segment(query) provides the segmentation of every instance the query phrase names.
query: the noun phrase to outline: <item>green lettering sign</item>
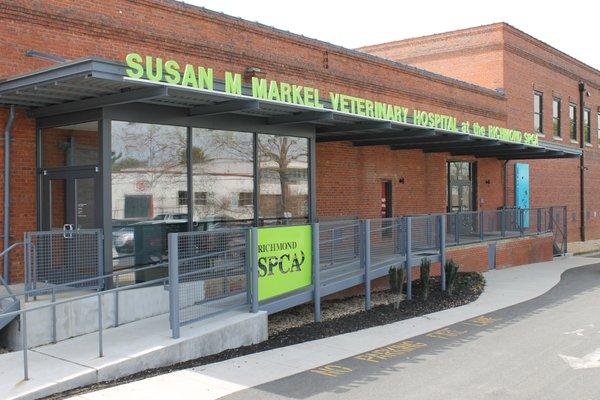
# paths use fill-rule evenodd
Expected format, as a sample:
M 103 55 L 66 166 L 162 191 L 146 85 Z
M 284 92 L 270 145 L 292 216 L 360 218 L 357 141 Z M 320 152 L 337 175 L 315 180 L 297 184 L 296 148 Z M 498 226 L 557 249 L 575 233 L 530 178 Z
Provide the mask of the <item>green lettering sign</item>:
M 131 53 L 126 56 L 126 75 L 133 79 L 143 79 L 200 89 L 214 90 L 213 69 L 187 64 L 183 67 L 177 62 L 147 55 L 143 56 L 137 53 Z M 412 123 L 415 125 L 480 136 L 515 143 L 521 143 L 534 146 L 540 145 L 538 135 L 512 129 L 466 121 L 459 122 L 456 117 L 422 110 L 414 109 L 412 113 Z M 408 124 L 409 108 L 335 92 L 329 92 L 330 110 L 400 123 Z M 321 108 L 325 108 L 317 88 L 251 77 L 251 96 L 259 99 Z M 242 96 L 242 74 L 224 71 L 225 92 Z
M 310 225 L 302 225 L 300 226 L 293 226 L 266 228 L 258 228 L 258 297 L 260 301 L 284 294 L 310 285 L 312 281 L 312 230 Z

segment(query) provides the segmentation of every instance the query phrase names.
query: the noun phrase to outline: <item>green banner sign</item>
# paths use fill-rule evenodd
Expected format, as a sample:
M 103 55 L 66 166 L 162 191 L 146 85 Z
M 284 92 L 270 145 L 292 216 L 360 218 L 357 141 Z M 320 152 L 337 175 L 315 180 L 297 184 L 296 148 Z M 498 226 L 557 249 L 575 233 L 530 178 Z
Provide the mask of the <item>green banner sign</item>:
M 538 134 L 491 125 L 482 124 L 475 121 L 460 121 L 454 116 L 430 112 L 382 102 L 331 91 L 323 96 L 329 100 L 329 104 L 325 104 L 318 88 L 261 78 L 251 77 L 251 97 L 263 100 L 280 102 L 331 110 L 366 117 L 389 121 L 481 136 L 508 142 L 539 146 Z M 181 63 L 147 55 L 143 56 L 137 53 L 131 53 L 126 56 L 126 73 L 129 78 L 161 82 L 203 90 L 214 90 L 214 74 L 212 68 Z M 223 77 L 225 94 L 243 95 L 241 74 L 225 71 Z
M 258 297 L 260 301 L 308 286 L 312 283 L 312 230 L 310 225 L 264 228 L 258 229 Z

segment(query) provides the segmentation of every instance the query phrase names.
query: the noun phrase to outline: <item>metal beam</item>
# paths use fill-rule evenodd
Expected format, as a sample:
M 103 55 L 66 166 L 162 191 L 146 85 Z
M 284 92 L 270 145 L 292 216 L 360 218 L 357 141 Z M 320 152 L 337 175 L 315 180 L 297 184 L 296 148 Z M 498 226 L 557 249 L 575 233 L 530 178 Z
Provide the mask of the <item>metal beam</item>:
M 511 155 L 503 157 L 497 157 L 497 158 L 506 160 L 519 159 L 538 159 L 561 158 L 576 158 L 571 155 L 561 151 L 548 151 L 548 152 L 535 155 L 526 155 L 528 154 L 523 155 L 519 154 Z
M 36 118 L 59 114 L 82 111 L 91 109 L 149 100 L 156 98 L 163 97 L 168 95 L 168 88 L 164 87 L 153 87 L 129 91 L 76 101 L 68 102 L 30 110 L 27 115 Z
M 490 148 L 485 146 L 469 148 L 464 150 L 458 150 L 450 152 L 453 155 L 473 155 L 490 154 L 501 153 L 505 151 L 508 152 L 525 149 L 525 146 L 517 144 L 513 145 L 504 144 L 504 148 L 500 148 L 503 146 L 498 146 L 498 148 Z
M 317 128 L 317 133 L 324 133 L 347 132 L 358 131 L 380 129 L 392 129 L 391 122 L 381 121 L 365 121 L 352 124 L 342 124 L 335 126 L 327 127 L 323 127 Z
M 317 134 L 317 142 L 344 141 L 356 140 L 371 139 L 384 139 L 428 136 L 425 130 L 417 130 L 409 129 L 407 130 L 396 130 L 383 133 L 365 133 L 345 134 L 321 135 Z
M 483 148 L 481 147 L 490 148 L 497 147 L 501 146 L 501 143 L 493 141 L 483 141 L 479 139 L 475 139 L 475 140 L 471 142 L 459 143 L 452 143 L 441 145 L 433 145 L 422 150 L 426 153 L 449 152 L 456 150 L 468 149 L 474 147 Z
M 295 113 L 291 115 L 276 116 L 268 119 L 267 124 L 272 125 L 281 125 L 301 123 L 318 122 L 322 122 L 333 121 L 333 113 L 331 112 L 310 111 L 308 112 Z
M 545 149 L 537 149 L 527 150 L 526 150 L 515 153 L 511 150 L 506 150 L 481 154 L 475 154 L 479 158 L 491 157 L 506 156 L 510 156 L 513 154 L 521 156 L 536 155 L 541 155 L 549 152 Z
M 229 100 L 212 105 L 198 106 L 192 108 L 188 111 L 190 116 L 209 116 L 241 111 L 260 110 L 260 105 L 258 100 Z
M 386 139 L 366 140 L 354 140 L 353 143 L 356 146 L 384 145 L 385 144 L 402 146 L 402 145 L 425 144 L 423 145 L 432 144 L 440 144 L 448 142 L 458 142 L 471 141 L 472 139 L 466 136 L 436 136 L 432 133 L 430 136 L 422 137 L 410 137 L 406 138 L 400 137 L 395 137 Z

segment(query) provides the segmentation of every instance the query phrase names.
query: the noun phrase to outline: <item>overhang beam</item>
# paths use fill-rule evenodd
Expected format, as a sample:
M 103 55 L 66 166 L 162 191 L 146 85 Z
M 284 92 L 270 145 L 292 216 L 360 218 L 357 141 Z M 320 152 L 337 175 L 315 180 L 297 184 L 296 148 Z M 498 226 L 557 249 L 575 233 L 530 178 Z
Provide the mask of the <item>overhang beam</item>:
M 502 144 L 494 141 L 490 141 L 474 140 L 476 141 L 461 143 L 452 143 L 441 145 L 436 145 L 428 146 L 422 150 L 426 153 L 449 152 L 453 151 L 458 150 L 468 149 L 473 147 L 482 148 L 489 148 L 498 147 Z
M 45 117 L 47 116 L 81 111 L 108 106 L 120 105 L 130 103 L 151 100 L 156 98 L 168 96 L 168 87 L 151 87 L 112 94 L 78 101 L 69 102 L 33 109 L 28 112 L 28 115 L 33 118 Z
M 331 122 L 334 120 L 332 112 L 307 111 L 309 112 L 305 112 L 297 113 L 290 115 L 278 116 L 272 117 L 268 119 L 267 124 L 272 125 L 281 125 L 302 123 L 319 122 Z
M 211 105 L 196 106 L 190 109 L 188 114 L 191 116 L 210 116 L 242 111 L 259 110 L 260 108 L 259 100 L 230 100 Z
M 451 154 L 456 156 L 465 155 L 483 155 L 487 154 L 491 155 L 498 154 L 508 154 L 512 152 L 525 149 L 525 145 L 515 144 L 505 144 L 504 142 L 503 146 L 498 146 L 498 148 L 490 148 L 485 146 L 469 148 L 469 149 L 451 151 Z
M 391 122 L 381 121 L 365 121 L 351 124 L 343 124 L 335 126 L 327 127 L 323 127 L 317 128 L 317 133 L 330 133 L 343 132 L 362 131 L 367 130 L 388 129 L 392 129 Z
M 322 135 L 317 135 L 317 142 L 343 141 L 364 140 L 368 140 L 381 139 L 388 140 L 396 138 L 429 136 L 424 130 L 408 129 L 406 130 L 396 130 L 383 133 L 366 133 L 344 134 Z

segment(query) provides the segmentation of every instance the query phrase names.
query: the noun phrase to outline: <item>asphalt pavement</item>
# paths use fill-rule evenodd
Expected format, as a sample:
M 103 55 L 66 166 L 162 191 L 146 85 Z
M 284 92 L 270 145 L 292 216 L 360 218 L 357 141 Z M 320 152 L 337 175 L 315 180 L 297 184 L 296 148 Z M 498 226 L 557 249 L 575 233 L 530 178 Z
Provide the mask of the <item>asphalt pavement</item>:
M 440 399 L 600 399 L 600 263 L 565 271 L 559 284 L 544 294 L 532 300 L 367 352 L 282 379 L 237 392 L 223 398 L 231 400 L 286 399 Z

